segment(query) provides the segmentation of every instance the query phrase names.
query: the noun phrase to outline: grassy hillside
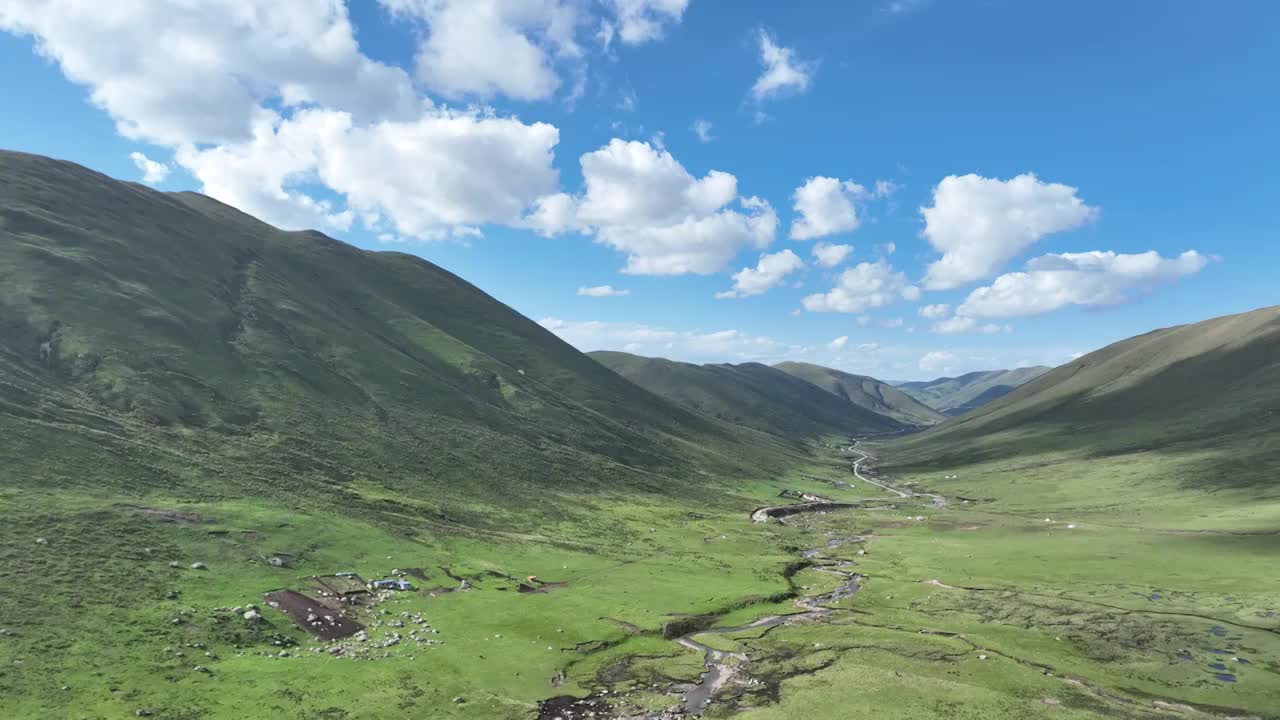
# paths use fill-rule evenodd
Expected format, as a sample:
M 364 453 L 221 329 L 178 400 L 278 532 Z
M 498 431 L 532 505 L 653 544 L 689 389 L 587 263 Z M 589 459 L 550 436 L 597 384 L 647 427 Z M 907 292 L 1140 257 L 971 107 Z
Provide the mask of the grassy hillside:
M 370 479 L 385 488 L 452 499 L 536 502 L 547 489 L 654 485 L 654 472 L 737 467 L 745 442 L 730 429 L 672 405 L 609 372 L 547 331 L 439 267 L 409 255 L 365 252 L 313 232 L 284 233 L 200 195 L 164 194 L 44 158 L 10 153 L 0 155 L 0 421 L 9 468 L 18 483 L 132 490 L 147 485 L 197 494 L 285 492 L 347 505 L 352 481 Z M 111 475 L 88 475 L 106 457 L 113 458 Z
M 1185 718 L 1280 718 L 1280 578 L 1270 569 L 1280 549 L 1280 307 L 1156 331 L 1112 345 L 1045 374 L 991 403 L 920 434 L 860 448 L 879 458 L 882 481 L 921 493 L 893 512 L 822 515 L 811 522 L 823 536 L 857 533 L 869 539 L 858 556 L 846 553 L 869 578 L 845 617 L 829 627 L 738 632 L 734 649 L 765 659 L 756 672 L 786 676 L 808 666 L 824 668 L 812 677 L 801 672 L 783 681 L 780 703 L 744 715 L 751 718 L 832 717 L 862 713 L 892 718 L 945 717 L 949 711 L 976 717 Z
M 1057 498 L 1088 498 L 1075 507 L 1126 508 L 1132 518 L 1170 526 L 1213 528 L 1234 526 L 1270 528 L 1280 521 L 1280 439 L 1280 308 L 1273 307 L 1188 325 L 1159 330 L 1108 346 L 1053 370 L 997 400 L 932 431 L 895 443 L 891 453 L 900 472 L 936 478 L 935 472 L 959 474 L 962 479 L 943 484 L 969 497 L 1014 496 L 1031 508 Z
M 386 702 L 408 717 L 531 717 L 539 701 L 555 693 L 549 678 L 581 667 L 558 692 L 578 692 L 591 678 L 592 647 L 619 644 L 627 635 L 610 617 L 657 634 L 668 613 L 704 613 L 787 590 L 782 576 L 759 569 L 788 559 L 764 537 L 735 535 L 745 514 L 778 494 L 777 478 L 831 472 L 796 444 L 688 411 L 627 381 L 449 272 L 408 254 L 366 252 L 313 232 L 282 232 L 204 196 L 158 192 L 47 158 L 0 152 L 0 583 L 22 591 L 0 593 L 0 688 L 8 717 L 132 717 L 141 709 L 160 717 L 384 717 Z M 426 590 L 350 614 L 370 631 L 340 658 L 265 603 L 264 592 L 313 587 L 312 577 L 346 570 L 383 578 L 395 568 L 415 568 L 415 582 Z M 409 632 L 381 612 L 425 614 L 440 635 L 399 636 Z M 556 582 L 543 593 L 520 593 L 516 579 L 532 574 Z M 262 621 L 248 622 L 230 608 L 260 604 Z M 496 635 L 519 640 L 484 652 Z M 718 578 L 713 588 L 694 581 L 707 572 Z M 462 577 L 474 590 L 454 594 Z
M 894 385 L 904 392 L 932 408 L 950 416 L 964 414 L 1007 394 L 1016 388 L 1049 371 L 1049 367 L 1035 366 L 1008 370 L 979 371 L 952 378 L 948 377 L 927 381 L 904 382 Z
M 696 365 L 657 358 L 647 358 L 619 352 L 593 352 L 591 356 L 623 377 L 669 400 L 725 421 L 792 438 L 810 438 L 821 435 L 892 431 L 902 426 L 898 421 L 846 401 L 808 382 L 781 370 L 757 363 Z
M 1276 309 L 1136 338 L 1057 370 L 973 413 L 907 440 L 834 445 L 785 439 L 885 407 L 918 419 L 924 412 L 869 379 L 823 371 L 827 391 L 760 365 L 651 369 L 687 402 L 712 403 L 775 434 L 725 422 L 640 388 L 444 270 L 407 255 L 363 252 L 315 233 L 283 233 L 197 194 L 164 194 L 44 158 L 0 153 L 0 587 L 0 690 L 6 717 L 353 720 L 380 718 L 671 718 L 668 708 L 695 704 L 704 717 L 818 718 L 1275 718 L 1280 688 L 1280 489 L 1277 485 Z M 322 589 L 347 571 L 371 580 L 401 575 L 418 588 L 342 601 Z M 812 494 L 832 499 L 778 522 L 751 522 L 752 511 Z M 363 633 L 326 640 L 328 613 Z M 293 619 L 269 602 L 296 594 L 305 593 Z
M 1274 433 L 1280 425 L 1280 306 L 1157 331 L 1116 343 L 1057 368 L 988 405 L 938 429 L 906 441 L 913 451 L 929 457 L 988 458 L 1052 451 L 1085 452 L 1099 457 L 1125 453 L 1231 449 L 1256 442 L 1254 450 L 1263 455 L 1280 452 Z M 1238 482 L 1224 476 L 1216 482 Z
M 926 426 L 942 422 L 946 416 L 891 385 L 870 377 L 855 375 L 830 368 L 801 362 L 782 362 L 773 367 L 817 386 L 855 406 L 889 417 L 906 425 Z

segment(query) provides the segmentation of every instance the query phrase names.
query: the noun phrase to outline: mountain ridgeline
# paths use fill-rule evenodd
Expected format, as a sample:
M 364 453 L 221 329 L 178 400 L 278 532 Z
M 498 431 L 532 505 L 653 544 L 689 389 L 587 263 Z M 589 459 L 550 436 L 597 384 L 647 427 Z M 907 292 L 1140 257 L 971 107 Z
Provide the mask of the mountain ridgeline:
M 1007 394 L 1018 387 L 1049 371 L 1049 367 L 1035 366 L 1004 370 L 982 371 L 969 373 L 956 377 L 945 377 L 932 380 L 896 383 L 897 388 L 932 408 L 949 416 L 964 414 Z
M 601 351 L 590 353 L 591 357 L 625 378 L 673 402 L 721 420 L 792 439 L 801 439 L 821 435 L 902 430 L 904 424 L 896 418 L 852 402 L 780 369 L 757 363 L 699 365 L 658 358 L 643 357 L 620 352 Z
M 194 497 L 276 493 L 349 507 L 377 508 L 384 490 L 431 498 L 430 504 L 539 502 L 545 490 L 601 487 L 681 492 L 696 469 L 733 469 L 781 462 L 783 449 L 761 436 L 684 409 L 628 382 L 480 290 L 427 261 L 402 253 L 364 251 L 314 232 L 283 232 L 200 194 L 160 192 L 107 177 L 75 164 L 5 151 L 0 154 L 0 437 L 10 483 L 34 487 L 69 486 L 131 492 L 161 489 Z
M 902 442 L 901 453 L 918 463 L 958 464 L 1047 453 L 1069 453 L 1103 457 L 1154 452 L 1188 458 L 1202 457 L 1206 471 L 1197 475 L 1199 484 L 1273 483 L 1280 466 L 1280 350 L 1280 306 L 1155 331 L 1115 343 L 1045 373 L 996 400 L 931 431 Z
M 946 420 L 946 416 L 889 384 L 871 377 L 852 374 L 826 367 L 802 362 L 782 362 L 773 367 L 817 386 L 851 404 L 890 418 L 906 426 L 931 426 Z

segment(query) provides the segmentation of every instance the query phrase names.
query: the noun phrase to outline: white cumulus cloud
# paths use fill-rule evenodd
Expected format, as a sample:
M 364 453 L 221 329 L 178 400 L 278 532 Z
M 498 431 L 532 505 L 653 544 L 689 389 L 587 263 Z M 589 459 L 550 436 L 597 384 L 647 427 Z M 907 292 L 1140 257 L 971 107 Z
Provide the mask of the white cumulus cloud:
M 919 298 L 920 292 L 918 288 L 910 284 L 904 274 L 895 270 L 884 259 L 873 263 L 865 262 L 843 271 L 838 277 L 835 287 L 827 293 L 810 295 L 803 299 L 803 307 L 812 312 L 826 312 L 859 313 L 903 300 L 913 301 Z
M 133 0 L 90 7 L 77 0 L 14 0 L 0 3 L 0 29 L 34 37 L 38 52 L 56 62 L 69 79 L 88 88 L 93 101 L 113 118 L 121 135 L 173 149 L 175 162 L 195 175 L 207 194 L 285 228 L 349 229 L 357 219 L 379 235 L 398 239 L 476 236 L 484 223 L 519 223 L 535 199 L 554 193 L 559 183 L 552 156 L 560 135 L 554 126 L 501 117 L 487 109 L 451 110 L 418 95 L 405 70 L 373 60 L 360 51 L 344 0 Z M 398 14 L 440 19 L 423 38 L 427 45 L 470 23 L 494 23 L 534 33 L 540 46 L 567 56 L 576 52 L 572 38 L 580 3 L 555 0 L 517 2 L 434 0 L 386 0 L 384 5 Z M 440 60 L 445 69 L 469 62 L 470 44 L 455 40 L 457 55 Z M 510 73 L 536 72 L 538 65 L 511 63 Z M 476 10 L 470 17 L 457 17 L 460 5 Z M 482 50 L 494 57 L 506 51 L 496 45 Z
M 963 316 L 954 316 L 932 324 L 932 332 L 942 335 L 952 335 L 968 333 L 985 334 L 993 334 L 1011 331 L 1010 326 L 991 323 L 981 323 L 974 318 Z
M 171 172 L 171 167 L 165 163 L 152 160 L 143 153 L 134 151 L 128 156 L 143 175 L 142 181 L 147 184 L 155 185 L 163 182 Z
M 626 45 L 638 45 L 661 38 L 665 32 L 667 25 L 679 23 L 688 5 L 689 0 L 605 0 L 606 4 L 613 11 L 614 21 L 606 21 L 609 30 L 602 30 L 602 34 L 607 34 L 610 38 L 615 33 Z
M 1176 257 L 1164 258 L 1154 251 L 1137 254 L 1121 254 L 1100 251 L 1044 255 L 1028 262 L 1025 271 L 1001 275 L 989 286 L 975 289 L 957 309 L 956 316 L 970 318 L 1006 318 L 1041 314 L 1070 305 L 1099 306 L 1122 304 L 1173 280 L 1197 273 L 1207 265 L 1210 259 L 1192 249 Z
M 948 317 L 952 311 L 952 306 L 948 304 L 931 304 L 919 308 L 918 315 L 923 318 L 930 319 L 936 319 Z
M 846 346 L 849 340 L 849 336 L 841 336 L 831 341 L 828 346 L 831 350 L 838 351 L 843 350 Z
M 943 257 L 929 266 L 924 283 L 929 290 L 942 290 L 955 288 L 995 275 L 1008 262 L 1046 235 L 1075 228 L 1096 218 L 1099 209 L 1087 205 L 1078 197 L 1076 188 L 1058 183 L 1045 183 L 1029 172 L 1006 181 L 972 174 L 946 177 L 933 189 L 933 206 L 920 208 L 926 224 L 922 234 Z
M 259 115 L 252 140 L 200 150 L 187 146 L 180 149 L 176 159 L 203 183 L 205 193 L 286 228 L 347 227 L 356 212 L 372 226 L 385 218 L 401 236 L 430 240 L 452 234 L 474 234 L 474 225 L 489 223 L 517 223 L 524 209 L 557 186 L 558 176 L 552 165 L 559 130 L 544 123 L 526 125 L 517 120 L 475 112 L 428 110 L 414 120 L 357 124 L 348 113 L 320 109 L 300 111 L 287 119 L 266 111 Z M 298 188 L 316 179 L 347 200 L 350 209 L 338 213 L 328 200 L 317 199 Z
M 538 199 L 533 212 L 526 219 L 527 225 L 548 234 L 574 230 L 591 234 L 600 242 L 627 255 L 625 273 L 649 275 L 709 274 L 722 270 L 742 248 L 766 248 L 776 236 L 778 217 L 766 200 L 738 196 L 736 176 L 715 169 L 699 179 L 692 175 L 667 151 L 639 141 L 614 139 L 607 145 L 579 158 L 586 189 L 579 197 L 561 193 Z
M 811 252 L 820 266 L 830 268 L 841 264 L 854 250 L 853 245 L 819 242 L 812 247 Z
M 791 250 L 784 250 L 771 254 L 762 254 L 755 268 L 744 268 L 733 275 L 734 285 L 731 290 L 715 294 L 718 299 L 735 298 L 762 294 L 780 283 L 787 275 L 804 267 L 804 261 Z
M 110 114 L 123 136 L 168 146 L 241 140 L 250 136 L 257 111 L 270 101 L 290 108 L 308 104 L 340 107 L 362 120 L 415 115 L 421 105 L 406 71 L 364 57 L 358 47 L 343 0 L 208 0 L 176 3 L 171 0 L 134 0 L 91 6 L 79 0 L 7 0 L 0 4 L 0 29 L 34 37 L 38 52 L 57 63 L 69 80 L 89 88 L 92 102 Z
M 617 289 L 609 285 L 599 285 L 601 286 L 579 287 L 576 294 L 580 296 L 597 297 L 603 297 L 626 296 L 631 294 L 631 291 L 626 289 Z
M 855 201 L 867 195 L 864 187 L 849 180 L 841 180 L 829 177 L 818 176 L 810 178 L 794 192 L 794 207 L 799 216 L 793 223 L 789 234 L 792 239 L 805 240 L 855 230 L 860 224 Z
M 776 97 L 787 92 L 804 92 L 809 88 L 816 65 L 812 62 L 801 60 L 793 49 L 779 46 L 768 31 L 761 29 L 758 36 L 760 61 L 764 68 L 762 73 L 751 88 L 751 95 L 758 102 Z
M 578 58 L 583 52 L 574 39 L 581 20 L 577 4 L 563 0 L 380 0 L 381 4 L 396 16 L 420 21 L 424 28 L 416 59 L 416 74 L 420 81 L 433 91 L 449 98 L 504 96 L 519 100 L 541 100 L 551 97 L 561 84 L 556 65 L 557 60 Z

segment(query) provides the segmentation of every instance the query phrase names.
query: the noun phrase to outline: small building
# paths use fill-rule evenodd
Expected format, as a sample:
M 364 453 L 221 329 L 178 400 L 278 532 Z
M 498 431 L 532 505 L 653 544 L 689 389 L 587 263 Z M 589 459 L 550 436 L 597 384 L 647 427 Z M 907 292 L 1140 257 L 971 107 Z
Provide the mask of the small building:
M 371 583 L 371 587 L 376 590 L 390 590 L 409 591 L 415 589 L 413 585 L 408 581 L 396 579 L 384 579 L 382 580 L 376 580 Z

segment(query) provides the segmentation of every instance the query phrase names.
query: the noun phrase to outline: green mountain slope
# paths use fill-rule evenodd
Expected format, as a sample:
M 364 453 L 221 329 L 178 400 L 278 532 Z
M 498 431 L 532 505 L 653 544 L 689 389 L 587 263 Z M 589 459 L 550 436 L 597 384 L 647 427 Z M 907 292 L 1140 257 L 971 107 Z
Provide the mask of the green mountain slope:
M 905 382 L 896 384 L 899 389 L 923 403 L 949 416 L 964 414 L 996 399 L 1052 369 L 1044 366 L 1035 366 L 1006 370 L 982 371 L 970 373 L 956 377 L 946 377 L 928 381 Z
M 593 358 L 629 380 L 667 399 L 720 419 L 758 430 L 796 439 L 820 435 L 889 431 L 902 427 L 898 421 L 846 401 L 804 380 L 775 368 L 756 363 L 698 365 L 623 353 L 602 351 L 590 353 Z
M 1280 306 L 1156 331 L 1116 343 L 1053 370 L 997 400 L 942 427 L 902 442 L 903 454 L 915 461 L 951 464 L 1054 453 L 1097 459 L 1137 455 L 1166 460 L 1178 459 L 1182 484 L 1201 490 L 1253 487 L 1280 491 L 1276 478 L 1280 467 L 1280 343 Z
M 687 410 L 631 383 L 456 276 L 409 254 L 366 252 L 314 232 L 282 232 L 201 195 L 162 193 L 48 158 L 0 151 L 0 582 L 22 592 L 0 592 L 0 690 L 7 717 L 370 717 L 392 711 L 412 717 L 532 717 L 551 694 L 590 692 L 599 648 L 622 644 L 641 625 L 636 640 L 653 645 L 671 614 L 699 616 L 787 592 L 787 579 L 760 566 L 781 567 L 791 555 L 764 536 L 736 537 L 750 510 L 776 498 L 782 482 L 816 492 L 832 486 L 796 475 L 843 474 L 795 443 Z M 299 592 L 370 631 L 331 648 L 263 597 L 280 588 Z M 379 579 L 406 567 L 421 591 L 341 605 L 314 578 L 346 570 Z M 432 623 L 388 620 L 426 614 Z M 249 604 L 260 604 L 260 617 L 243 617 Z
M 926 426 L 942 422 L 946 416 L 887 383 L 865 376 L 854 375 L 830 368 L 801 362 L 785 362 L 774 365 L 775 368 L 815 385 L 851 404 L 893 419 L 905 425 Z
M 349 507 L 355 480 L 438 500 L 534 502 L 548 489 L 663 484 L 692 467 L 733 468 L 757 441 L 669 403 L 610 372 L 537 325 L 441 268 L 407 254 L 365 252 L 314 232 L 282 232 L 202 195 L 161 193 L 108 178 L 72 164 L 21 154 L 0 154 L 0 436 L 12 483 L 41 487 L 69 484 L 130 491 L 149 486 L 200 494 L 290 493 Z

